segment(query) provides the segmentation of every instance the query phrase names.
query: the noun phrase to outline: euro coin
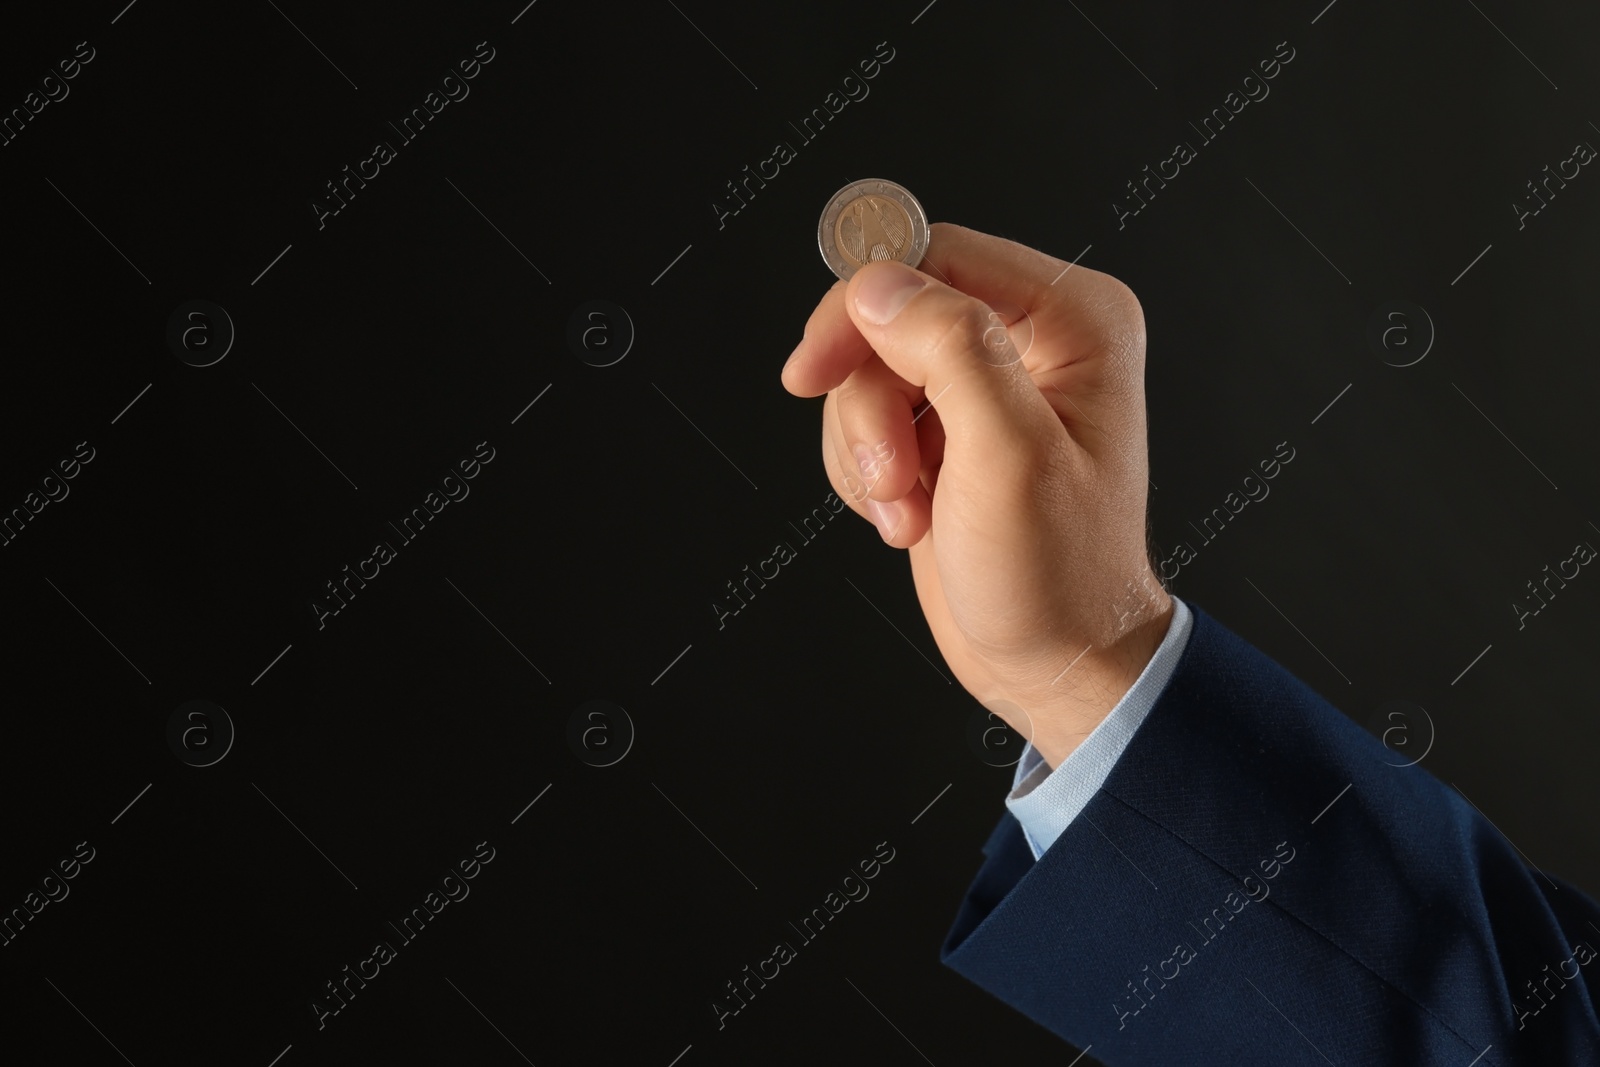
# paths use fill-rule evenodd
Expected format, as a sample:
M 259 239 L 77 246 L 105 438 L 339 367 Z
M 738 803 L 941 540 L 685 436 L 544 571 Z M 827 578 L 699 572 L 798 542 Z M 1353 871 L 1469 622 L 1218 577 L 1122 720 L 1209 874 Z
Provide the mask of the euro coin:
M 839 278 L 847 280 L 866 263 L 882 260 L 895 260 L 916 268 L 926 252 L 929 236 L 927 217 L 920 203 L 904 188 L 893 182 L 880 179 L 864 179 L 847 184 L 829 200 L 821 216 L 818 231 L 818 245 L 824 261 Z

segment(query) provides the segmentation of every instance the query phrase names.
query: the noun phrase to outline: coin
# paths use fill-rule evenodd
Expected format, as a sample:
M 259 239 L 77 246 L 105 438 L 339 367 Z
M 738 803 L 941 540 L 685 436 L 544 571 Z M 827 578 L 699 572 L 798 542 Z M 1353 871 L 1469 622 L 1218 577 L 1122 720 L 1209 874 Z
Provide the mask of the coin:
M 914 268 L 921 262 L 930 239 L 926 214 L 917 199 L 896 183 L 880 179 L 863 179 L 846 185 L 830 198 L 819 222 L 818 243 L 823 259 L 839 278 L 847 281 L 865 263 L 881 260 L 896 260 Z

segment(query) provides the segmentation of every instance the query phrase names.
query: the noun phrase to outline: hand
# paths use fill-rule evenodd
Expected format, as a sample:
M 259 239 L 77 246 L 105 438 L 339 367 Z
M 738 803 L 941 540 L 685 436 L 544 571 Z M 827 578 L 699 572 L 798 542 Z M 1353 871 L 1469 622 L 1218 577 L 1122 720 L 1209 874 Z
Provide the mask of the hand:
M 907 548 L 921 608 L 943 657 L 967 691 L 1029 740 L 1052 768 L 1068 755 L 1131 687 L 1166 634 L 1174 606 L 1151 568 L 1146 544 L 1147 454 L 1143 382 L 1145 331 L 1141 307 L 1129 288 L 1111 277 L 994 236 L 939 222 L 918 271 L 895 262 L 871 263 L 823 295 L 781 377 L 797 397 L 825 393 L 822 459 L 834 489 L 894 547 Z

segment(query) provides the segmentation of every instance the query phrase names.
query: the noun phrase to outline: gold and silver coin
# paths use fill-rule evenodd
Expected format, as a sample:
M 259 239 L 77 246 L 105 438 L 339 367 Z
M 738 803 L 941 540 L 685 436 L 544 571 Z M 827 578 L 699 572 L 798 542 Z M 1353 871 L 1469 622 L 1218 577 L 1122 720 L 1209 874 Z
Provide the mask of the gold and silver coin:
M 882 260 L 896 260 L 914 268 L 921 262 L 929 241 L 928 221 L 921 205 L 908 191 L 896 183 L 880 179 L 864 179 L 852 183 L 839 190 L 829 201 L 822 214 L 818 230 L 818 243 L 823 259 L 839 278 L 847 280 L 866 263 Z

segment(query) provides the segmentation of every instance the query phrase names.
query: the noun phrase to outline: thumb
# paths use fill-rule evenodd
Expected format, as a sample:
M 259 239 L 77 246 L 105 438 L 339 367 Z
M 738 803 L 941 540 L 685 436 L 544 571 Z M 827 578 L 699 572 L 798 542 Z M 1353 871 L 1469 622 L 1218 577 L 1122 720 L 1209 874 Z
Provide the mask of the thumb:
M 1006 461 L 1037 452 L 1041 445 L 1062 432 L 1061 423 L 1024 366 L 1008 336 L 1005 320 L 984 302 L 897 261 L 881 261 L 865 265 L 849 280 L 844 303 L 853 323 L 885 364 L 906 382 L 920 387 L 939 415 L 946 439 L 947 460 L 964 455 L 982 464 L 984 456 Z

